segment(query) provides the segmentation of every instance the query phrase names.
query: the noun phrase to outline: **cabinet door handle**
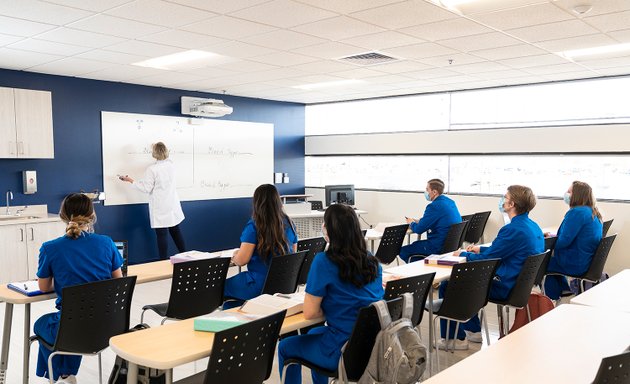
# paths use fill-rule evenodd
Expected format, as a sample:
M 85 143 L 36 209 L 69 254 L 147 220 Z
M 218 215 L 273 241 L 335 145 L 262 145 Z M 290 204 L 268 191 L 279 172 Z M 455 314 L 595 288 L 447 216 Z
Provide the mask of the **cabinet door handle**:
M 30 227 L 31 233 L 31 241 L 34 241 L 34 228 L 32 227 Z
M 20 242 L 24 242 L 24 229 L 22 228 L 18 229 L 20 230 Z
M 19 142 L 18 143 L 18 153 L 20 154 L 24 154 L 24 143 L 25 142 L 21 141 Z
M 9 153 L 12 155 L 17 153 L 15 151 L 16 147 L 16 142 L 10 141 L 9 142 Z

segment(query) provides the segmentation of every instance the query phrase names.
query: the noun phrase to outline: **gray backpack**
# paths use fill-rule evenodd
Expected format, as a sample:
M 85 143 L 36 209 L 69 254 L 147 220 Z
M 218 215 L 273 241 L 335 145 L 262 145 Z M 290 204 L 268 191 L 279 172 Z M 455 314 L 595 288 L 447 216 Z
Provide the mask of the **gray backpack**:
M 409 384 L 418 382 L 425 370 L 427 359 L 426 347 L 422 343 L 419 335 L 414 328 L 410 319 L 413 312 L 413 295 L 406 292 L 403 296 L 403 309 L 401 319 L 392 322 L 386 302 L 382 300 L 371 304 L 376 307 L 382 329 L 378 334 L 367 366 L 365 371 L 359 380 L 357 384 Z

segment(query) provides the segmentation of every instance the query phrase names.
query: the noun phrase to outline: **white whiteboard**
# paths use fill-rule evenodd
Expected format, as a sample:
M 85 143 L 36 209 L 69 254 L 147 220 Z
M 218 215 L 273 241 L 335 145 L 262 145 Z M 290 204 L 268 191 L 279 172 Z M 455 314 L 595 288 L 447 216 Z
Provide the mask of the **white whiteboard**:
M 169 157 L 175 165 L 178 194 L 182 201 L 251 197 L 256 187 L 262 184 L 273 182 L 273 124 L 203 119 L 194 119 L 195 125 L 189 124 L 190 118 L 108 112 L 103 111 L 101 115 L 102 121 L 103 186 L 106 195 L 105 205 L 117 205 L 143 203 L 148 202 L 148 195 L 137 191 L 127 183 L 120 181 L 116 175 L 128 175 L 135 179 L 141 178 L 149 165 L 155 162 L 151 155 L 151 144 L 160 141 L 164 142 L 171 152 Z

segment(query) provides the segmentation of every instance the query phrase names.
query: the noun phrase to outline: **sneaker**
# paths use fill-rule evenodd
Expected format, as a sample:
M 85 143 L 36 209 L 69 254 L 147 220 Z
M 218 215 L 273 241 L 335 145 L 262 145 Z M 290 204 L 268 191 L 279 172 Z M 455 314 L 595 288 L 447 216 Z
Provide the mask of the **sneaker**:
M 58 380 L 57 379 L 56 384 L 77 384 L 76 376 L 72 375 L 70 375 L 64 378 L 60 376 Z
M 481 332 L 477 332 L 465 331 L 466 337 L 467 340 L 474 343 L 482 343 L 482 341 L 483 341 Z
M 449 350 L 468 350 L 469 348 L 468 340 L 464 339 L 464 340 L 455 339 L 454 344 L 453 346 L 453 339 L 449 340 Z M 445 339 L 441 339 L 438 343 L 437 348 L 438 349 L 442 350 L 446 350 L 446 341 Z

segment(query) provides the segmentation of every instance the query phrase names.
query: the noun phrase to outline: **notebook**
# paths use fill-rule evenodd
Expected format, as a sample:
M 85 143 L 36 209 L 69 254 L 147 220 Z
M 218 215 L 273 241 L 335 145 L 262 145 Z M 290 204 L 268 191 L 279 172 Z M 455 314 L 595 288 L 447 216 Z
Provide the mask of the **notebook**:
M 128 258 L 128 242 L 125 240 L 118 240 L 113 242 L 116 246 L 120 254 L 123 259 L 123 263 L 121 267 L 121 269 L 123 276 L 127 276 Z
M 7 287 L 11 289 L 21 293 L 27 296 L 33 296 L 45 294 L 47 292 L 43 292 L 39 289 L 38 280 L 31 280 L 29 281 L 15 282 L 7 284 Z

